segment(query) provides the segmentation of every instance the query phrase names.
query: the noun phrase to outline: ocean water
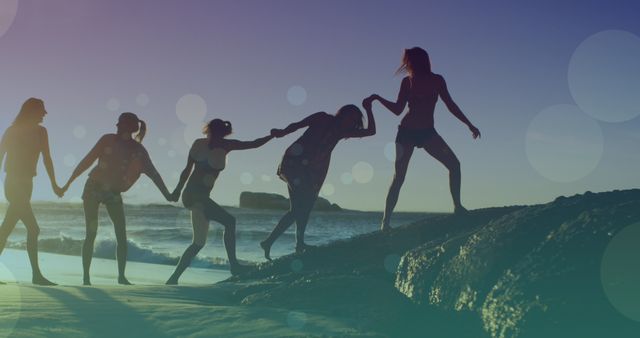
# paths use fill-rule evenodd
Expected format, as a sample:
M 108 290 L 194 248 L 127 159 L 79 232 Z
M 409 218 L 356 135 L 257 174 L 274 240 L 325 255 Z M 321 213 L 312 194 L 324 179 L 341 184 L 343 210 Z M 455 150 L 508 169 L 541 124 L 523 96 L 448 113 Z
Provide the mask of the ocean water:
M 192 230 L 189 211 L 183 208 L 170 205 L 125 205 L 125 211 L 127 218 L 127 232 L 129 244 L 128 261 L 174 265 L 186 247 L 192 242 Z M 79 256 L 85 234 L 84 214 L 81 204 L 43 203 L 34 203 L 33 207 L 41 229 L 39 244 L 39 251 L 68 255 Z M 306 230 L 305 239 L 308 244 L 323 244 L 375 231 L 379 228 L 382 212 L 345 211 L 343 212 L 313 212 Z M 262 210 L 227 207 L 227 211 L 236 217 L 237 223 L 236 238 L 238 258 L 242 261 L 251 262 L 264 262 L 263 252 L 259 246 L 259 242 L 267 237 L 285 211 Z M 192 263 L 193 267 L 208 268 L 226 268 L 227 260 L 222 240 L 223 226 L 211 221 L 207 245 Z M 103 206 L 100 213 L 98 234 L 93 257 L 115 259 L 115 237 L 112 224 Z M 273 245 L 271 255 L 274 258 L 293 252 L 295 244 L 295 223 Z M 25 249 L 26 229 L 19 223 L 9 238 L 7 248 Z M 397 213 L 393 219 L 392 226 L 413 222 L 428 216 L 422 213 Z M 0 205 L 0 216 L 4 217 L 6 205 Z

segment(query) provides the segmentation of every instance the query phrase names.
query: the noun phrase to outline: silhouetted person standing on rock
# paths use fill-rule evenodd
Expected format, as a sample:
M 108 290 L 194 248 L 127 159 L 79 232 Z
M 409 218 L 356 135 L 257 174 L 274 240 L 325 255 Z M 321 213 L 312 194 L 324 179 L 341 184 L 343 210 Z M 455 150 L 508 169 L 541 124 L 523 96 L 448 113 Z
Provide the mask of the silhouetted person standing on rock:
M 193 231 L 193 242 L 182 255 L 174 272 L 167 281 L 166 285 L 176 285 L 181 275 L 190 264 L 192 260 L 205 245 L 209 228 L 209 221 L 215 221 L 221 223 L 224 227 L 224 243 L 230 266 L 230 272 L 235 275 L 242 272 L 244 267 L 239 264 L 236 255 L 236 219 L 210 198 L 210 194 L 215 182 L 221 171 L 225 169 L 227 154 L 232 151 L 259 148 L 274 137 L 269 135 L 252 141 L 242 141 L 225 138 L 233 132 L 231 122 L 215 119 L 208 123 L 204 130 L 207 137 L 195 140 L 190 150 L 186 166 L 181 175 L 180 180 L 172 195 L 177 200 L 186 182 L 182 197 L 183 205 L 191 211 Z
M 39 285 L 57 285 L 44 277 L 40 271 L 38 259 L 38 237 L 40 230 L 30 204 L 33 188 L 33 178 L 36 174 L 36 168 L 39 156 L 42 154 L 45 167 L 55 194 L 61 197 L 62 191 L 56 182 L 53 164 L 51 160 L 47 129 L 40 124 L 47 113 L 42 100 L 34 98 L 30 98 L 24 102 L 20 111 L 12 124 L 5 132 L 0 143 L 0 167 L 6 155 L 5 168 L 6 176 L 4 184 L 4 190 L 6 198 L 9 204 L 0 231 L 0 253 L 4 250 L 8 237 L 20 219 L 27 229 L 27 250 L 32 269 L 32 283 Z
M 315 203 L 328 171 L 332 151 L 340 140 L 350 138 L 370 136 L 376 134 L 375 120 L 371 109 L 372 98 L 368 97 L 362 102 L 367 114 L 368 126 L 364 128 L 362 111 L 356 105 L 344 105 L 334 116 L 323 112 L 316 113 L 281 130 L 277 129 L 272 130 L 272 135 L 282 137 L 302 128 L 307 128 L 303 135 L 286 150 L 278 169 L 278 176 L 287 184 L 290 200 L 290 209 L 281 219 L 269 236 L 260 244 L 264 251 L 265 258 L 270 260 L 270 249 L 277 238 L 292 224 L 296 221 L 296 252 L 302 252 L 309 247 L 304 241 L 304 235 L 310 213 Z
M 480 132 L 466 117 L 450 96 L 444 78 L 432 72 L 428 53 L 424 49 L 417 47 L 404 50 L 404 55 L 398 73 L 409 73 L 402 81 L 396 102 L 389 101 L 377 95 L 372 96 L 379 101 L 389 110 L 396 115 L 401 115 L 408 103 L 409 110 L 400 123 L 395 141 L 396 147 L 395 174 L 388 193 L 381 229 L 386 230 L 390 229 L 390 219 L 397 202 L 400 189 L 404 181 L 410 160 L 415 147 L 421 148 L 444 165 L 449 170 L 450 188 L 456 214 L 465 213 L 466 209 L 462 206 L 460 198 L 461 180 L 460 162 L 447 144 L 436 131 L 434 125 L 434 111 L 437 100 L 441 98 L 451 113 L 462 122 L 467 125 L 474 139 L 480 137 Z
M 86 182 L 82 196 L 86 225 L 86 237 L 82 248 L 83 278 L 84 285 L 90 285 L 90 268 L 98 224 L 98 214 L 100 204 L 104 204 L 113 223 L 117 244 L 116 255 L 118 266 L 118 284 L 131 285 L 125 276 L 127 249 L 126 222 L 121 194 L 127 191 L 135 183 L 142 173 L 146 174 L 158 188 L 167 200 L 173 201 L 161 177 L 154 166 L 145 148 L 141 143 L 146 133 L 146 124 L 133 113 L 126 112 L 121 114 L 118 121 L 116 133 L 103 135 L 97 143 L 77 166 L 63 189 L 67 190 L 70 184 L 97 160 L 98 164 L 92 169 Z

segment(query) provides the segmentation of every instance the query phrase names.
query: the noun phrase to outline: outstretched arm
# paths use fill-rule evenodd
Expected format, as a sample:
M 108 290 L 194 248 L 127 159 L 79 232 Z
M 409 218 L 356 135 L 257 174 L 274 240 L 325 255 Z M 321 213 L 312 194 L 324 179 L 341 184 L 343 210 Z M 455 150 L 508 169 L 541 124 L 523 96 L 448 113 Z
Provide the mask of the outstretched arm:
M 374 95 L 364 99 L 362 103 L 364 109 L 365 109 L 367 116 L 367 128 L 354 131 L 349 133 L 344 137 L 365 137 L 375 135 L 376 131 L 376 127 L 375 120 L 372 110 L 372 103 L 374 99 Z
M 271 135 L 279 138 L 287 135 L 299 129 L 310 126 L 314 121 L 322 117 L 326 113 L 320 112 L 313 114 L 298 122 L 293 123 L 283 129 L 271 129 Z
M 62 197 L 64 193 L 62 189 L 58 185 L 56 181 L 54 166 L 51 158 L 48 137 L 48 133 L 46 128 L 42 127 L 41 132 L 41 151 L 43 158 L 43 162 L 49 178 L 52 188 L 54 192 L 58 197 Z
M 186 165 L 180 176 L 179 182 L 171 195 L 173 200 L 176 201 L 178 200 L 183 188 L 193 169 L 195 163 L 191 156 L 188 156 L 187 164 Z
M 88 169 L 98 158 L 101 153 L 107 142 L 107 136 L 105 135 L 99 140 L 89 152 L 80 162 L 76 167 L 73 172 L 71 176 L 67 182 L 62 189 L 66 191 L 70 185 L 74 180 Z
M 256 139 L 252 141 L 227 140 L 226 141 L 226 147 L 228 151 L 237 150 L 241 150 L 252 149 L 257 148 L 265 144 L 274 137 L 271 135 Z
M 408 96 L 410 85 L 409 78 L 405 77 L 402 81 L 401 85 L 396 102 L 389 101 L 376 94 L 372 95 L 373 99 L 377 99 L 383 106 L 396 115 L 401 115 L 405 108 L 408 101 Z
M 457 118 L 465 124 L 466 124 L 472 133 L 473 138 L 477 138 L 481 136 L 480 132 L 468 119 L 451 97 L 444 79 L 442 76 L 438 76 L 438 86 L 440 98 L 441 98 L 450 112 Z

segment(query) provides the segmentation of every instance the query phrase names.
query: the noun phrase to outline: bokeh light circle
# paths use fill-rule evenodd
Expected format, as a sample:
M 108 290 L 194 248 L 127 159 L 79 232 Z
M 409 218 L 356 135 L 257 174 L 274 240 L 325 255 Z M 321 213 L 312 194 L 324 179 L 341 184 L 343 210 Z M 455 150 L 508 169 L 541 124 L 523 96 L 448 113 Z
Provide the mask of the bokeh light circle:
M 287 318 L 287 323 L 289 327 L 293 329 L 298 330 L 303 329 L 306 324 L 307 320 L 307 316 L 304 312 L 296 311 L 292 311 L 288 313 Z
M 205 116 L 207 112 L 207 107 L 206 103 L 204 99 L 198 95 L 194 94 L 188 94 L 181 97 L 178 101 L 176 105 L 176 115 L 180 121 L 187 125 L 199 124 L 203 121 Z
M 607 30 L 595 34 L 589 37 L 580 44 L 575 51 L 570 61 L 568 75 L 569 88 L 576 103 L 582 110 L 598 120 L 609 122 L 623 122 L 637 117 L 640 113 L 640 37 L 626 31 L 616 30 Z
M 0 0 L 0 37 L 2 37 L 9 29 L 12 25 L 16 16 L 18 8 L 18 0 Z
M 83 126 L 76 126 L 75 128 L 74 126 L 73 133 L 74 137 L 78 139 L 83 139 L 86 135 L 86 128 Z
M 108 110 L 113 112 L 118 111 L 119 107 L 120 109 L 120 104 L 119 100 L 115 98 L 112 98 L 108 100 L 106 105 Z
M 321 189 L 321 194 L 326 197 L 328 197 L 334 195 L 335 191 L 335 187 L 334 185 L 330 183 L 327 183 L 323 185 Z
M 143 107 L 147 106 L 149 104 L 150 100 L 149 96 L 146 94 L 142 93 L 136 96 L 136 104 L 137 102 L 138 106 Z
M 13 273 L 0 261 L 0 281 L 7 284 L 0 285 L 3 292 L 3 296 L 0 300 L 0 307 L 4 313 L 0 322 L 0 337 L 7 337 L 11 336 L 15 329 L 16 324 L 19 320 L 22 307 L 21 291 L 17 281 Z
M 352 173 L 350 172 L 345 172 L 341 174 L 340 179 L 343 184 L 348 185 L 352 184 L 354 179 Z
M 583 178 L 593 171 L 600 161 L 603 151 L 603 137 L 601 129 L 597 122 L 582 112 L 577 106 L 569 105 L 555 105 L 547 108 L 540 112 L 530 123 L 526 136 L 526 152 L 529 162 L 537 172 L 547 179 L 557 182 L 572 182 Z
M 307 91 L 302 87 L 298 85 L 297 85 L 290 87 L 287 92 L 287 99 L 290 104 L 296 106 L 302 105 L 306 100 L 307 98 Z
M 385 145 L 384 150 L 384 154 L 386 159 L 392 162 L 396 162 L 396 153 L 399 152 L 400 157 L 402 154 L 402 148 L 397 149 L 396 144 L 395 142 L 390 142 Z
M 241 173 L 240 180 L 243 185 L 249 185 L 252 183 L 253 183 L 254 178 L 252 174 L 247 172 Z
M 162 137 L 158 138 L 157 141 L 158 145 L 163 146 L 167 145 L 168 142 L 166 138 Z
M 635 321 L 640 322 L 640 269 L 638 269 L 638 257 L 640 257 L 640 222 L 626 227 L 616 234 L 610 241 L 604 253 L 601 264 L 601 280 L 605 294 L 613 307 L 625 316 Z
M 363 184 L 370 182 L 373 178 L 374 174 L 374 170 L 370 163 L 365 162 L 361 161 L 355 164 L 352 169 L 352 176 L 354 180 L 358 183 Z

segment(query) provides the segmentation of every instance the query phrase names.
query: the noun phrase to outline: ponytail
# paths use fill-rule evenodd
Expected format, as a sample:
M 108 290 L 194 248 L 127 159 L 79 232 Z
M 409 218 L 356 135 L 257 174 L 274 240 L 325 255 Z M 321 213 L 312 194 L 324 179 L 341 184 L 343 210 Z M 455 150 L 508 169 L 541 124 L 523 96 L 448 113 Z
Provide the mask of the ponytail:
M 142 143 L 142 141 L 144 138 L 146 134 L 147 129 L 146 124 L 143 120 L 139 120 L 139 128 L 138 132 L 135 137 L 136 140 L 140 143 Z

